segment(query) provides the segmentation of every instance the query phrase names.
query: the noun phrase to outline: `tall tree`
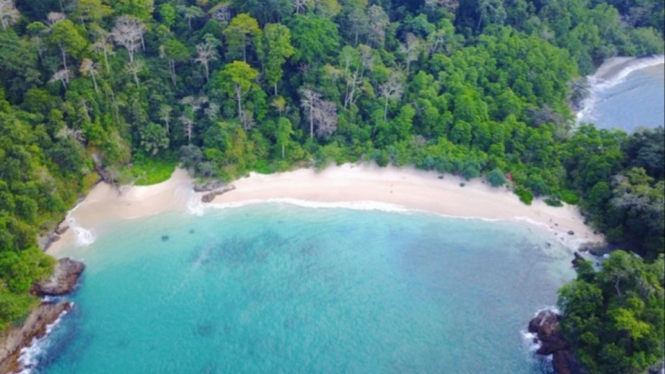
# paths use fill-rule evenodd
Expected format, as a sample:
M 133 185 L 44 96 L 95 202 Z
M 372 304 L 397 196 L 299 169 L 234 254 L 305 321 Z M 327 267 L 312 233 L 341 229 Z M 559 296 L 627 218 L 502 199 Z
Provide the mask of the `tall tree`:
M 293 55 L 295 51 L 291 43 L 290 31 L 287 27 L 280 24 L 268 24 L 264 28 L 260 43 L 257 46 L 258 53 L 263 62 L 264 71 L 268 84 L 274 87 L 275 96 L 277 95 L 278 83 L 282 78 L 283 74 L 282 67 L 286 60 Z
M 92 78 L 94 86 L 95 92 L 99 93 L 96 77 L 99 71 L 99 65 L 90 59 L 85 58 L 82 62 L 80 67 L 80 71 L 83 76 L 88 76 L 88 75 Z
M 206 82 L 210 81 L 209 80 L 209 66 L 210 62 L 217 59 L 217 53 L 215 49 L 215 45 L 210 41 L 206 40 L 205 42 L 196 45 L 196 49 L 197 53 L 194 59 L 196 62 L 201 64 L 204 68 L 205 72 Z
M 69 82 L 69 70 L 65 69 L 63 69 L 55 72 L 51 78 L 50 77 L 49 83 L 53 83 L 59 80 L 67 91 L 67 85 Z
M 111 34 L 116 43 L 123 46 L 128 51 L 130 62 L 134 62 L 134 53 L 139 49 L 143 42 L 143 33 L 145 28 L 144 24 L 137 19 L 130 17 L 122 16 L 117 19 Z
M 404 54 L 406 62 L 406 73 L 408 77 L 411 63 L 418 60 L 418 57 L 421 51 L 421 43 L 419 39 L 415 35 L 411 33 L 407 33 L 405 37 L 405 43 L 400 44 L 400 51 Z
M 113 44 L 109 43 L 109 38 L 111 38 L 111 34 L 104 34 L 99 37 L 92 45 L 93 49 L 95 52 L 103 55 L 107 75 L 110 74 L 110 67 L 108 57 L 110 54 L 114 54 L 113 48 Z
M 387 121 L 388 113 L 388 104 L 390 100 L 398 100 L 401 96 L 403 91 L 403 87 L 402 78 L 399 74 L 394 73 L 390 75 L 390 76 L 387 82 L 386 82 L 379 87 L 379 93 L 384 99 L 384 121 Z
M 243 61 L 247 62 L 247 47 L 251 44 L 252 40 L 257 40 L 261 33 L 258 22 L 248 14 L 239 14 L 231 20 L 231 24 L 223 31 L 227 41 L 227 45 L 230 52 L 236 55 L 242 55 Z
M 205 14 L 201 8 L 197 6 L 178 6 L 177 9 L 180 14 L 187 20 L 188 24 L 188 28 L 191 32 L 192 26 L 191 24 L 193 19 L 201 18 L 205 16 Z
M 277 145 L 281 150 L 281 157 L 285 159 L 285 150 L 289 143 L 291 137 L 293 133 L 292 125 L 290 121 L 286 118 L 280 117 L 278 121 L 277 127 L 275 135 L 277 143 Z
M 243 108 L 243 97 L 258 86 L 255 80 L 259 74 L 258 72 L 245 62 L 241 61 L 235 61 L 226 65 L 224 69 L 218 72 L 215 80 L 214 85 L 219 87 L 231 97 L 235 97 L 237 104 L 238 117 L 241 121 L 244 115 Z
M 74 13 L 74 17 L 80 20 L 83 25 L 89 22 L 97 22 L 113 13 L 113 9 L 107 5 L 103 4 L 100 0 L 77 0 L 77 4 L 76 9 Z
M 60 50 L 64 69 L 68 69 L 66 54 L 70 54 L 77 55 L 86 47 L 87 43 L 85 39 L 80 35 L 71 21 L 67 19 L 59 20 L 52 26 L 50 38 L 51 42 L 57 45 Z
M 148 20 L 152 15 L 154 11 L 154 0 L 112 0 L 111 4 L 116 10 L 117 13 L 132 16 L 144 21 Z
M 373 5 L 367 9 L 367 14 L 369 22 L 368 38 L 370 44 L 378 48 L 384 46 L 385 40 L 385 33 L 387 28 L 390 24 L 389 18 L 385 11 L 379 5 Z
M 301 107 L 305 110 L 309 120 L 310 130 L 310 138 L 314 138 L 314 127 L 315 111 L 321 100 L 321 95 L 315 91 L 310 89 L 300 89 L 300 97 Z
M 171 112 L 172 114 L 173 109 L 172 107 L 166 104 L 164 104 L 160 106 L 159 113 L 159 117 L 165 124 L 166 133 L 169 134 L 170 126 Z
M 175 88 L 177 83 L 176 64 L 178 62 L 183 62 L 188 60 L 190 55 L 189 50 L 180 42 L 176 39 L 169 39 L 164 43 L 163 48 L 164 56 L 168 59 L 169 63 L 169 67 L 171 74 L 172 82 Z
M 301 89 L 300 93 L 301 99 L 301 106 L 307 114 L 310 127 L 310 138 L 313 138 L 315 134 L 320 137 L 324 137 L 330 135 L 336 130 L 338 121 L 337 110 L 337 106 L 334 102 L 322 100 L 320 94 L 310 89 Z
M 126 64 L 126 72 L 132 76 L 137 87 L 140 87 L 140 83 L 138 78 L 138 74 L 144 70 L 142 69 L 146 66 L 142 60 L 136 59 L 138 60 L 131 61 Z
M 339 49 L 340 41 L 337 25 L 329 19 L 315 16 L 309 17 L 301 15 L 296 15 L 292 20 L 289 25 L 295 50 L 294 60 L 309 64 L 316 63 L 324 63 L 332 59 L 332 55 Z

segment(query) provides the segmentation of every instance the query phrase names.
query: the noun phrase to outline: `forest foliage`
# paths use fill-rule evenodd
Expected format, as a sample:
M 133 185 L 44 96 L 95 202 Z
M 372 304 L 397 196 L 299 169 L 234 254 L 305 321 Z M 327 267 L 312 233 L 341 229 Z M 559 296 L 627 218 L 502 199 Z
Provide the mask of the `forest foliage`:
M 590 374 L 611 373 L 638 374 L 647 372 L 656 363 L 661 362 L 664 352 L 665 328 L 664 267 L 663 256 L 651 263 L 646 263 L 636 256 L 620 250 L 612 253 L 604 263 L 601 271 L 595 271 L 589 261 L 581 261 L 577 270 L 578 275 L 576 280 L 559 289 L 559 306 L 565 317 L 562 321 L 562 327 L 567 339 L 572 345 L 580 361 Z
M 475 178 L 484 176 L 495 186 L 510 184 L 525 202 L 544 196 L 550 204 L 578 203 L 590 222 L 614 244 L 654 260 L 663 250 L 663 129 L 641 131 L 632 135 L 585 125 L 575 129 L 571 106 L 586 94 L 583 77 L 609 56 L 654 54 L 663 52 L 663 2 L 651 0 L 509 0 L 112 0 L 0 0 L 0 254 L 24 263 L 32 262 L 36 235 L 52 227 L 88 187 L 94 168 L 105 168 L 115 180 L 143 184 L 162 181 L 178 159 L 197 177 L 231 179 L 251 171 L 274 172 L 298 166 L 373 160 L 380 165 L 408 165 Z M 16 303 L 0 301 L 0 319 L 13 321 L 25 302 L 22 288 L 9 286 L 13 272 L 2 267 L 0 297 L 17 297 Z M 36 279 L 44 274 L 27 271 L 24 276 Z

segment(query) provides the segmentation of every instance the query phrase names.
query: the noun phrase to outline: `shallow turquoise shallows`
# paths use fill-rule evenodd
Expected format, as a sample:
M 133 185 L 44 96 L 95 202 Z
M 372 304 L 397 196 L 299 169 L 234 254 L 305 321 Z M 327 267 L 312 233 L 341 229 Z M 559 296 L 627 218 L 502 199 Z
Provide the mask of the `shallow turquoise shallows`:
M 554 244 L 548 245 L 545 234 L 525 224 L 445 218 L 428 214 L 305 208 L 282 204 L 262 204 L 224 210 L 209 210 L 202 218 L 184 213 L 172 213 L 139 220 L 122 222 L 104 231 L 90 247 L 68 249 L 69 254 L 84 259 L 88 266 L 80 288 L 72 298 L 77 305 L 52 332 L 34 372 L 51 374 L 144 373 L 470 373 L 543 373 L 542 363 L 533 361 L 520 332 L 538 309 L 555 303 L 557 287 L 574 276 L 570 266 L 571 252 Z

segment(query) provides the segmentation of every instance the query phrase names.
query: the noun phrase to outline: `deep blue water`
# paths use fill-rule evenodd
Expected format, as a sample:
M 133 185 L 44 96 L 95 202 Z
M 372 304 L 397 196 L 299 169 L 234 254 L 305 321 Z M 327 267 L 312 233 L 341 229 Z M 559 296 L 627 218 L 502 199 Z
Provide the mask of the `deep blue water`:
M 572 276 L 570 251 L 555 244 L 547 247 L 545 236 L 531 227 L 517 224 L 446 218 L 422 213 L 411 214 L 337 209 L 311 209 L 282 204 L 264 204 L 225 210 L 209 210 L 201 217 L 179 212 L 139 220 L 122 222 L 107 228 L 90 247 L 69 248 L 69 255 L 84 259 L 88 266 L 79 289 L 72 297 L 75 307 L 54 330 L 43 346 L 35 372 L 47 374 L 148 373 L 479 373 L 533 374 L 544 372 L 526 349 L 521 332 L 537 309 L 556 303 L 556 289 Z

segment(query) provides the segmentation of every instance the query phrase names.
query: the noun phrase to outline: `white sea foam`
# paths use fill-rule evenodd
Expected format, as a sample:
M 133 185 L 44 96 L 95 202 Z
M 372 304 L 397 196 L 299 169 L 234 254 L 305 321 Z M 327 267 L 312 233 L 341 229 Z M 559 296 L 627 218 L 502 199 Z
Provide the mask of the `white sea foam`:
M 577 237 L 569 235 L 566 232 L 554 229 L 547 224 L 543 222 L 539 222 L 534 220 L 527 217 L 520 216 L 515 218 L 512 220 L 518 221 L 522 221 L 539 227 L 548 231 L 559 235 L 557 238 L 562 245 L 567 248 L 573 251 L 577 251 L 584 245 L 589 243 L 588 238 Z
M 191 214 L 198 216 L 202 216 L 204 212 L 204 205 L 201 200 L 201 196 L 197 193 L 190 189 L 189 195 L 187 201 L 187 211 Z
M 62 318 L 69 312 L 65 309 L 55 321 L 47 326 L 45 335 L 38 339 L 34 338 L 29 346 L 22 348 L 18 360 L 21 369 L 17 374 L 31 374 L 38 363 L 38 359 L 43 352 L 49 347 L 49 336 L 52 330 L 60 323 Z
M 524 347 L 529 354 L 534 354 L 541 347 L 541 343 L 537 339 L 537 333 L 531 333 L 526 330 L 520 330 L 520 334 L 522 338 L 522 342 Z
M 528 354 L 530 359 L 535 360 L 541 360 L 552 361 L 552 355 L 544 356 L 536 355 L 535 352 L 541 347 L 541 343 L 536 339 L 538 334 L 528 332 L 528 330 L 521 330 L 520 333 L 522 339 L 522 343 L 525 350 Z M 545 311 L 551 311 L 555 313 L 560 314 L 560 310 L 555 306 L 546 306 L 546 307 L 539 309 L 534 315 L 535 318 L 540 312 Z
M 200 195 L 192 192 L 188 204 L 188 213 L 200 216 L 203 215 L 206 209 L 214 209 L 219 210 L 239 208 L 247 206 L 269 203 L 277 203 L 293 205 L 301 207 L 319 209 L 345 209 L 365 211 L 377 211 L 406 214 L 416 213 L 433 214 L 441 217 L 459 219 L 484 221 L 485 222 L 522 221 L 527 223 L 547 230 L 550 232 L 560 234 L 559 238 L 559 242 L 572 251 L 576 251 L 583 245 L 588 243 L 588 239 L 576 237 L 567 236 L 565 232 L 553 229 L 547 224 L 533 220 L 527 217 L 516 217 L 509 219 L 498 219 L 470 216 L 464 216 L 448 215 L 424 210 L 410 209 L 400 205 L 366 200 L 361 201 L 339 202 L 317 202 L 313 201 L 289 198 L 261 199 L 251 199 L 238 202 L 226 203 L 211 203 L 205 204 L 201 202 Z
M 585 98 L 581 104 L 581 110 L 576 114 L 577 122 L 591 122 L 596 119 L 593 115 L 594 110 L 598 102 L 599 94 L 625 81 L 628 76 L 635 71 L 663 64 L 665 63 L 665 55 L 660 55 L 651 57 L 638 59 L 634 59 L 622 69 L 610 77 L 602 77 L 603 74 L 596 74 L 586 77 L 590 87 L 588 98 Z
M 391 212 L 408 213 L 413 211 L 399 205 L 372 201 L 329 202 L 317 202 L 305 200 L 288 198 L 265 199 L 264 200 L 254 199 L 246 200 L 241 202 L 227 203 L 222 203 L 200 204 L 202 210 L 205 206 L 214 209 L 226 209 L 237 208 L 245 206 L 267 203 L 277 203 L 286 204 L 309 208 L 338 209 L 346 209 L 366 211 L 378 211 Z M 195 208 L 193 212 L 198 212 Z
M 91 244 L 95 241 L 95 236 L 93 232 L 79 225 L 73 215 L 73 212 L 77 209 L 79 205 L 77 205 L 70 211 L 67 213 L 66 220 L 70 228 L 75 234 L 75 244 L 78 246 L 87 246 Z

